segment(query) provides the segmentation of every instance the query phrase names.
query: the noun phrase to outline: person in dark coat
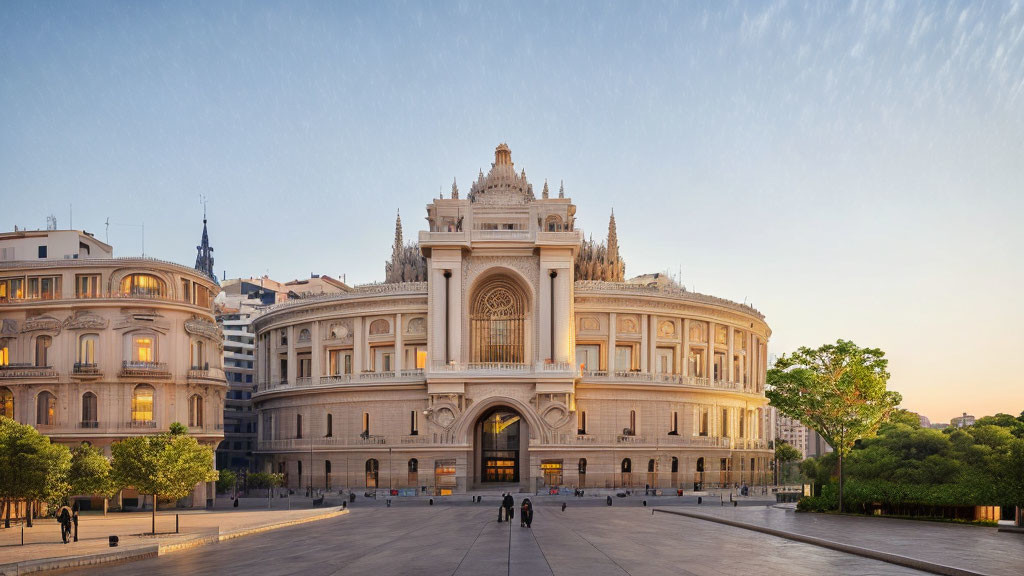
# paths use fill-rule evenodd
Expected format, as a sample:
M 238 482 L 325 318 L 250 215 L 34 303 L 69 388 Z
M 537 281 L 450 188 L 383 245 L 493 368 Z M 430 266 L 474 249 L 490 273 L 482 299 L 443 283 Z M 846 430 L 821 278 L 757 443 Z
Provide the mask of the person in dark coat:
M 514 516 L 514 509 L 515 505 L 513 496 L 509 493 L 507 493 L 504 498 L 503 501 L 506 512 L 506 519 L 511 521 Z
M 529 498 L 525 498 L 521 505 L 521 526 L 529 528 L 532 524 L 533 514 L 532 503 Z
M 507 508 L 506 507 L 506 495 L 507 494 L 503 493 L 501 502 L 499 506 L 498 522 L 500 523 L 503 521 L 503 517 L 506 513 Z
M 61 535 L 64 544 L 68 544 L 71 536 L 72 512 L 70 508 L 64 505 L 59 511 L 57 515 L 57 519 L 61 528 Z

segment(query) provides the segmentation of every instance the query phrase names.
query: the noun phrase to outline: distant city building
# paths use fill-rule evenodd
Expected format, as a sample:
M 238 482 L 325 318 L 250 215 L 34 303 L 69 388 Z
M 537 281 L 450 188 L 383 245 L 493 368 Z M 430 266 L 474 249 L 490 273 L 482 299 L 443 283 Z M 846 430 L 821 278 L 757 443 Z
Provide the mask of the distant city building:
M 808 434 L 807 449 L 804 456 L 817 458 L 834 451 L 833 449 L 817 431 L 810 430 Z
M 929 427 L 933 429 L 943 430 L 951 425 L 948 423 L 931 423 Z
M 193 268 L 150 258 L 114 258 L 112 247 L 82 230 L 46 230 L 0 233 L 0 414 L 38 429 L 57 443 L 74 446 L 89 442 L 109 457 L 111 444 L 124 438 L 168 431 L 171 423 L 182 422 L 197 440 L 214 448 L 221 440 L 225 385 L 221 362 L 222 335 L 213 318 L 213 301 L 220 288 L 212 277 Z M 201 483 L 193 493 L 193 503 L 204 506 L 213 488 Z M 136 492 L 127 489 L 122 495 L 127 506 L 143 501 Z
M 955 417 L 951 419 L 950 425 L 957 428 L 963 428 L 973 426 L 975 423 L 975 417 L 964 412 L 961 417 Z
M 257 422 L 251 399 L 256 389 L 253 369 L 255 336 L 252 326 L 253 321 L 260 317 L 269 305 L 310 296 L 347 292 L 351 290 L 347 285 L 327 276 L 311 275 L 310 279 L 280 283 L 267 277 L 225 280 L 216 302 L 218 324 L 224 332 L 224 370 L 228 388 L 224 404 L 224 440 L 217 449 L 217 469 L 250 470 L 255 472 L 255 462 L 252 456 L 256 443 Z
M 786 442 L 800 451 L 802 458 L 806 458 L 807 454 L 808 441 L 810 429 L 798 420 L 788 417 L 779 413 L 776 426 L 776 433 L 778 438 Z

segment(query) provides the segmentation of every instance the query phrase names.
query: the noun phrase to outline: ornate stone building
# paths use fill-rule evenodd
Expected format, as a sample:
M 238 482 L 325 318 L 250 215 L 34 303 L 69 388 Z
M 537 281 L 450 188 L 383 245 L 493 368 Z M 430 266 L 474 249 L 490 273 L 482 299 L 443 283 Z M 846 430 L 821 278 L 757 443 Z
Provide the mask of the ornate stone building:
M 111 443 L 126 437 L 167 431 L 173 421 L 184 423 L 197 439 L 214 447 L 223 438 L 222 413 L 226 386 L 221 361 L 224 338 L 213 317 L 213 299 L 220 289 L 209 276 L 189 267 L 149 258 L 114 258 L 110 246 L 79 230 L 0 233 L 0 414 L 33 426 L 56 442 L 72 446 L 89 441 L 109 457 Z M 196 504 L 205 504 L 208 486 L 200 485 L 194 493 Z M 135 494 L 128 490 L 124 498 L 135 499 Z
M 538 200 L 523 171 L 516 173 L 508 146 L 501 144 L 488 174 L 480 173 L 468 195 L 436 199 L 426 207 L 429 229 L 418 234 L 424 281 L 402 282 L 391 273 L 406 257 L 398 228 L 387 283 L 354 288 L 352 292 L 277 304 L 255 321 L 259 454 L 265 468 L 286 473 L 290 487 L 404 489 L 442 494 L 491 487 L 534 489 L 545 486 L 690 488 L 766 480 L 771 452 L 764 427 L 766 352 L 770 330 L 761 314 L 748 306 L 688 291 L 667 281 L 625 281 L 613 217 L 606 245 L 587 243 L 575 225 L 575 206 L 563 190 L 553 199 L 546 186 Z

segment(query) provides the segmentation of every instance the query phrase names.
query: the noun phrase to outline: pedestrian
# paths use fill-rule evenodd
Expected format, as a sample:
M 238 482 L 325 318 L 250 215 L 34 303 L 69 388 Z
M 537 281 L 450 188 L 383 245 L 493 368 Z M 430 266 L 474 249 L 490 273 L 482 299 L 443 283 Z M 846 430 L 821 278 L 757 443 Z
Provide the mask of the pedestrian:
M 72 513 L 70 508 L 66 506 L 62 506 L 57 515 L 57 519 L 59 523 L 61 531 L 62 540 L 64 544 L 68 544 L 71 536 Z
M 514 508 L 515 507 L 514 498 L 511 493 L 507 493 L 504 498 L 503 502 L 506 512 L 506 519 L 510 521 L 514 518 Z
M 521 508 L 521 527 L 525 527 L 530 528 L 532 524 L 533 512 L 532 507 L 532 503 L 529 498 L 525 498 L 522 503 Z
M 498 523 L 501 523 L 503 520 L 503 515 L 506 509 L 506 496 L 504 492 L 502 495 L 502 499 L 499 505 Z

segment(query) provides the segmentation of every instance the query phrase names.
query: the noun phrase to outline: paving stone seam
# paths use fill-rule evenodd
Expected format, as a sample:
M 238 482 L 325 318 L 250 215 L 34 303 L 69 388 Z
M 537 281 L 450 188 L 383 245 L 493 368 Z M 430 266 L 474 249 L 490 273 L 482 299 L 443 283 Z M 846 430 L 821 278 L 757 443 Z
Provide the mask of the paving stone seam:
M 786 539 L 856 555 L 901 566 L 945 576 L 988 576 L 986 574 L 910 557 L 841 543 L 812 536 L 787 532 L 754 524 L 750 524 L 720 517 L 684 511 L 655 508 L 654 511 L 718 523 L 734 527 L 758 532 Z
M 627 570 L 613 558 L 602 550 L 592 542 L 573 528 L 569 526 L 561 519 L 556 520 L 567 529 L 589 545 L 606 558 L 622 571 L 622 572 L 628 576 L 632 576 L 628 570 Z
M 481 527 L 478 533 L 474 538 L 473 541 L 467 549 L 466 552 L 460 560 L 459 563 L 452 572 L 450 576 L 454 576 L 458 572 L 465 560 L 471 552 L 474 546 L 487 527 L 490 523 L 490 521 L 485 521 Z M 510 535 L 511 538 L 511 532 Z
M 149 559 L 170 553 L 182 551 L 225 540 L 348 514 L 348 510 L 335 510 L 321 514 L 274 524 L 265 525 L 249 529 L 243 529 L 210 536 L 198 536 L 187 541 L 170 544 L 155 544 L 114 552 L 107 552 L 74 556 L 28 560 L 4 565 L 0 565 L 0 576 L 19 576 L 23 574 L 61 571 L 73 568 L 93 566 L 98 564 L 119 563 Z

